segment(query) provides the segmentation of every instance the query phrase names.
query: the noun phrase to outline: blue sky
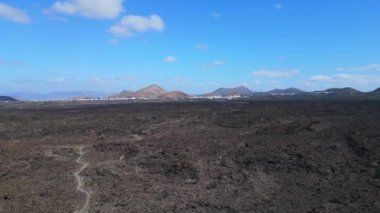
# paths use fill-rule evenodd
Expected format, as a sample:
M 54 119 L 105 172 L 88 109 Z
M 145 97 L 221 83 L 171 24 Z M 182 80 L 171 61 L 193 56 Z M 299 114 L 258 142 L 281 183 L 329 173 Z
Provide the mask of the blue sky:
M 328 88 L 349 86 L 365 91 L 372 90 L 380 86 L 380 1 L 376 0 L 234 0 L 196 0 L 186 1 L 164 0 L 59 0 L 32 1 L 18 0 L 0 0 L 0 93 L 17 92 L 41 92 L 86 90 L 115 92 L 126 89 L 135 90 L 152 83 L 161 85 L 169 90 L 179 89 L 189 93 L 203 93 L 221 87 L 231 87 L 243 85 L 255 91 L 262 91 L 276 88 L 297 87 L 308 91 Z

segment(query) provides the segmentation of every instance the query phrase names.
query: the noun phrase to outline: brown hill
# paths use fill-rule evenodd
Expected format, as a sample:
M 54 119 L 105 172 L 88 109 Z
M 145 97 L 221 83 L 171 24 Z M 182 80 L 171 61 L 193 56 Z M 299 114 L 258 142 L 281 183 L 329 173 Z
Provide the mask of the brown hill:
M 153 84 L 145 88 L 141 89 L 137 91 L 133 94 L 134 97 L 151 98 L 153 98 L 158 97 L 163 95 L 168 92 L 161 87 Z
M 164 95 L 159 96 L 159 98 L 170 99 L 182 99 L 189 98 L 189 95 L 186 94 L 180 91 L 172 91 L 174 92 L 169 92 L 164 94 Z
M 243 86 L 239 86 L 241 87 L 231 88 L 220 88 L 212 92 L 205 95 L 203 96 L 225 96 L 242 95 L 252 95 L 253 93 L 251 90 Z
M 139 90 L 135 92 L 125 90 L 118 94 L 116 94 L 109 97 L 111 98 L 156 98 L 164 95 L 168 92 L 161 87 L 157 85 L 151 85 L 147 87 Z
M 111 97 L 109 98 L 129 98 L 133 96 L 134 92 L 133 91 L 129 91 L 125 90 L 117 94 L 109 96 Z

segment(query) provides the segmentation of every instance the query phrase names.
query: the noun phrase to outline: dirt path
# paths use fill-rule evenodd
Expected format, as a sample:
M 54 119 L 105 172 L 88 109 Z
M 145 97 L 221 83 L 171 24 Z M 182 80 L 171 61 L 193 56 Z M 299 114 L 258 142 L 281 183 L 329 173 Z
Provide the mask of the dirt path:
M 80 210 L 76 210 L 75 213 L 81 213 L 88 212 L 88 208 L 91 196 L 90 192 L 85 190 L 84 187 L 84 181 L 80 174 L 83 170 L 87 168 L 89 164 L 88 163 L 83 161 L 82 158 L 85 153 L 83 150 L 85 147 L 86 146 L 81 146 L 79 149 L 79 154 L 80 154 L 76 161 L 77 163 L 81 165 L 81 166 L 78 171 L 75 172 L 74 175 L 77 181 L 77 185 L 76 189 L 80 192 L 84 194 L 86 194 L 86 200 L 83 206 Z

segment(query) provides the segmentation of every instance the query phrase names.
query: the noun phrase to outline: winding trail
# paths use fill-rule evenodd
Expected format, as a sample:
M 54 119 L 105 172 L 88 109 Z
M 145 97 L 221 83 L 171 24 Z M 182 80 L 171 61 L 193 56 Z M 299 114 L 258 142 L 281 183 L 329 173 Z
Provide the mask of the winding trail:
M 76 210 L 75 213 L 83 213 L 88 212 L 88 208 L 91 196 L 90 192 L 85 190 L 84 187 L 84 181 L 82 177 L 80 175 L 81 172 L 88 167 L 89 163 L 83 161 L 82 158 L 85 153 L 83 150 L 85 147 L 86 146 L 81 146 L 79 149 L 79 156 L 76 160 L 77 163 L 81 165 L 81 166 L 78 171 L 75 172 L 74 175 L 77 181 L 77 185 L 76 189 L 80 192 L 84 194 L 86 194 L 86 200 L 83 206 L 80 210 Z

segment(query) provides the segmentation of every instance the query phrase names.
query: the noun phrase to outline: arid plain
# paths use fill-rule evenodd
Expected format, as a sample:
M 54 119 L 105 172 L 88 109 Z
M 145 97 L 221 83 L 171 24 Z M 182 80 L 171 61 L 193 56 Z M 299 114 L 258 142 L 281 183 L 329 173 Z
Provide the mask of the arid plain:
M 241 100 L 237 101 L 198 101 L 138 103 L 19 103 L 0 104 L 0 212 L 244 212 L 380 212 L 380 101 L 257 101 Z

